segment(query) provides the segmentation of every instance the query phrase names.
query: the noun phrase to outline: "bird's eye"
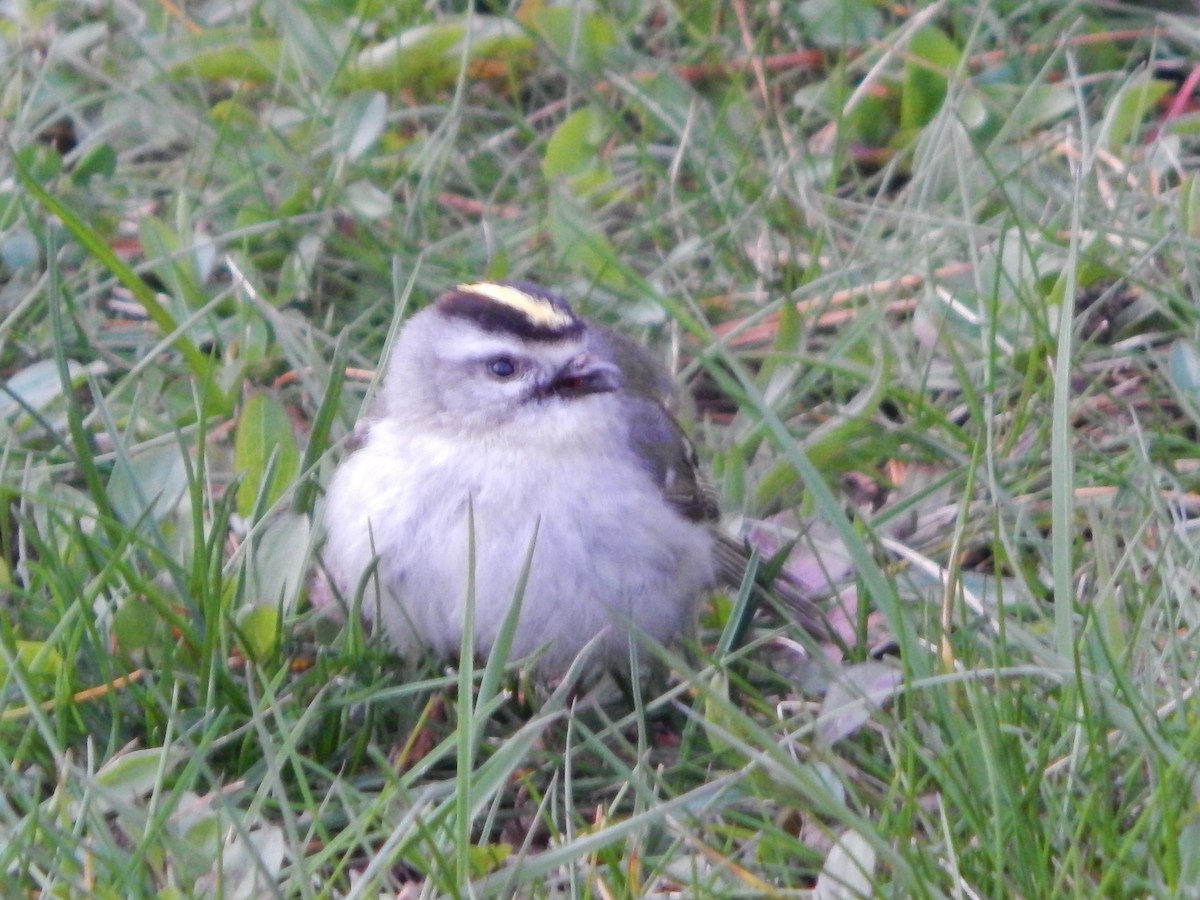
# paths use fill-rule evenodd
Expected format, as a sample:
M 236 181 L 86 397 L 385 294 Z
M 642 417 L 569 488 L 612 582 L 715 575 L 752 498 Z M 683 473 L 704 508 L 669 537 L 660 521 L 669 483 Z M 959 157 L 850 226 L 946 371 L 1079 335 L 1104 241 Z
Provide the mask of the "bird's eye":
M 501 355 L 488 360 L 487 365 L 488 370 L 495 378 L 506 379 L 512 377 L 517 371 L 517 364 L 511 357 Z

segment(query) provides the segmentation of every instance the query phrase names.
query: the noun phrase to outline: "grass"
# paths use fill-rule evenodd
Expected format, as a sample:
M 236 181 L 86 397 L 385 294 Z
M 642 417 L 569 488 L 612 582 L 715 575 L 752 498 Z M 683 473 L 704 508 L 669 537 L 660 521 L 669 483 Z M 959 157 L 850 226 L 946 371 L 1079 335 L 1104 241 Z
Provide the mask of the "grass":
M 0 4 L 3 134 L 9 152 L 0 156 L 0 545 L 0 875 L 4 894 L 113 897 L 450 895 L 709 896 L 1192 896 L 1198 881 L 1196 662 L 1200 287 L 1192 66 L 1200 33 L 1194 13 L 1098 3 L 716 4 L 489 5 L 468 16 L 444 3 L 69 4 Z M 433 659 L 396 660 L 356 622 L 329 622 L 305 604 L 322 494 L 396 324 L 446 286 L 483 277 L 528 277 L 562 291 L 581 311 L 658 346 L 696 395 L 696 431 L 731 518 L 797 543 L 785 565 L 823 597 L 845 647 L 817 646 L 777 611 L 762 610 L 743 634 L 744 597 L 714 597 L 695 648 L 667 650 L 672 677 L 639 684 L 633 705 L 596 705 L 501 672 L 502 658 L 458 672 Z

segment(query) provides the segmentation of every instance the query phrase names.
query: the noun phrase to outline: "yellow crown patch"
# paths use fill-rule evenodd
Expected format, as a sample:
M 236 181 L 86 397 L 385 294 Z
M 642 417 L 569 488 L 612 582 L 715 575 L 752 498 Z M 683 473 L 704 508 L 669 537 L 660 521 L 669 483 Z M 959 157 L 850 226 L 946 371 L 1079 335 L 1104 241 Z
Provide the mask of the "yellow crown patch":
M 484 297 L 498 304 L 505 306 L 522 316 L 535 328 L 551 331 L 562 331 L 572 328 L 577 321 L 565 306 L 556 305 L 550 298 L 528 292 L 514 285 L 489 282 L 460 284 L 457 289 L 462 292 Z

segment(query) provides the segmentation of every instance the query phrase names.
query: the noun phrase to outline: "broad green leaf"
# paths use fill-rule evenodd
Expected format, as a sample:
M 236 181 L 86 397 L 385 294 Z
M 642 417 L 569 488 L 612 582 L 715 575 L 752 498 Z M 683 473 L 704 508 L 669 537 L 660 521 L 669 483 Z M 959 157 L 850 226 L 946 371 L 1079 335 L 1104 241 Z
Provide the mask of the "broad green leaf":
M 211 861 L 219 858 L 225 830 L 218 809 L 213 802 L 214 794 L 203 796 L 185 792 L 179 808 L 183 812 L 177 813 L 174 822 L 185 839 L 188 849 L 198 853 L 201 859 Z
M 1168 366 L 1171 379 L 1179 390 L 1190 392 L 1200 392 L 1200 354 L 1192 341 L 1177 340 L 1171 344 L 1168 358 L 1169 362 Z
M 627 282 L 617 251 L 599 226 L 590 208 L 566 189 L 552 191 L 549 208 L 548 229 L 560 258 L 571 269 L 617 289 L 623 288 Z
M 352 183 L 346 186 L 343 196 L 345 206 L 359 216 L 365 219 L 381 219 L 391 215 L 394 205 L 391 195 L 382 190 L 372 182 L 364 179 Z
M 1121 152 L 1127 144 L 1136 139 L 1149 115 L 1155 111 L 1157 102 L 1172 89 L 1171 83 L 1163 80 L 1138 78 L 1127 83 L 1109 100 L 1101 126 L 1098 144 L 1113 153 Z
M 63 387 L 56 362 L 51 359 L 40 360 L 13 373 L 0 389 L 0 437 L 11 428 L 25 429 L 32 421 L 26 409 L 42 412 L 63 395 Z M 88 369 L 83 364 L 68 358 L 67 365 L 72 389 L 84 383 Z
M 794 7 L 806 26 L 806 37 L 818 46 L 840 49 L 861 44 L 878 36 L 883 22 L 878 3 L 867 0 L 802 0 Z
M 257 605 L 244 610 L 237 616 L 237 628 L 238 644 L 246 658 L 256 662 L 264 662 L 270 660 L 278 649 L 281 635 L 280 612 L 275 606 L 265 605 Z
M 845 118 L 845 125 L 848 135 L 851 139 L 868 147 L 882 147 L 888 144 L 895 131 L 897 122 L 897 97 L 895 87 L 889 87 L 886 91 L 865 95 L 861 97 Z
M 18 164 L 24 167 L 29 177 L 43 184 L 56 177 L 62 171 L 62 157 L 56 150 L 47 145 L 39 143 L 23 147 L 17 152 L 16 157 Z
M 263 392 L 252 394 L 245 403 L 239 420 L 235 442 L 235 467 L 242 477 L 237 496 L 237 508 L 240 515 L 248 518 L 254 513 L 261 492 L 266 506 L 272 504 L 292 483 L 298 470 L 299 452 L 290 420 L 285 409 L 273 395 Z
M 901 102 L 900 124 L 903 131 L 912 132 L 920 129 L 932 119 L 940 107 L 946 95 L 947 75 L 958 66 L 961 54 L 956 44 L 941 29 L 927 25 L 913 34 L 908 47 L 910 58 L 904 69 Z
M 95 146 L 85 153 L 71 170 L 71 182 L 78 186 L 86 186 L 95 177 L 107 178 L 115 174 L 117 163 L 117 155 L 112 146 L 106 143 L 102 143 Z
M 512 844 L 502 842 L 491 844 L 474 844 L 469 847 L 470 869 L 473 877 L 478 877 L 495 871 L 502 867 L 512 854 Z
M 52 679 L 59 675 L 65 662 L 64 658 L 58 650 L 42 641 L 18 640 L 14 642 L 16 651 L 15 656 L 20 668 L 29 676 L 40 679 Z M 0 661 L 0 681 L 6 681 L 10 676 L 6 666 Z
M 412 89 L 429 84 L 444 84 L 452 82 L 459 68 L 457 60 L 451 52 L 462 38 L 464 27 L 460 21 L 417 26 L 361 52 L 350 70 L 350 79 L 353 85 L 396 91 L 406 88 Z
M 168 624 L 152 604 L 140 597 L 127 597 L 114 613 L 111 628 L 117 650 L 123 654 L 132 654 L 158 645 L 168 640 L 169 630 Z
M 33 269 L 41 262 L 41 248 L 33 232 L 23 227 L 16 227 L 0 239 L 0 261 L 11 270 L 16 271 Z
M 987 101 L 992 110 L 992 118 L 999 124 L 990 140 L 994 151 L 1015 140 L 1019 140 L 1056 122 L 1074 110 L 1077 102 L 1074 86 L 1068 83 L 1042 83 L 1030 85 L 1007 83 L 991 83 L 978 86 L 980 93 Z
M 278 38 L 246 38 L 238 34 L 210 32 L 204 36 L 204 46 L 200 46 L 189 56 L 171 69 L 171 75 L 177 78 L 196 77 L 207 80 L 248 80 L 258 82 L 270 82 L 278 76 L 282 57 L 281 42 Z
M 292 610 L 307 574 L 310 521 L 308 516 L 287 511 L 275 516 L 255 538 L 252 553 L 252 566 L 253 580 L 247 596 L 251 603 L 279 606 L 286 611 Z
M 607 132 L 604 115 L 594 107 L 588 106 L 577 110 L 567 117 L 554 131 L 547 143 L 542 167 L 545 178 L 552 179 L 580 174 L 596 164 L 597 154 L 605 139 Z
M 107 41 L 111 40 L 111 32 L 108 25 L 102 21 L 92 21 L 62 31 L 55 37 L 53 51 L 55 61 L 61 61 L 86 58 Z
M 526 68 L 533 62 L 535 42 L 524 29 L 508 18 L 475 15 L 470 18 L 470 57 L 472 64 L 471 73 L 473 77 L 501 77 Z
M 457 82 L 463 67 L 463 40 L 469 40 L 468 63 L 483 65 L 476 73 L 485 75 L 496 74 L 527 63 L 534 43 L 518 24 L 508 19 L 484 15 L 448 17 L 436 23 L 416 26 L 361 52 L 348 71 L 345 79 L 349 88 L 371 88 L 394 93 L 404 89 L 426 94 L 447 87 Z M 500 68 L 495 73 L 487 67 L 488 62 Z
M 187 471 L 180 447 L 173 443 L 148 447 L 129 456 L 124 464 L 117 462 L 107 487 L 109 502 L 124 522 L 131 525 L 149 516 L 157 520 L 169 515 L 175 508 L 188 488 Z
M 207 300 L 201 285 L 201 275 L 193 261 L 193 254 L 189 253 L 178 233 L 159 218 L 147 215 L 138 221 L 138 231 L 146 258 L 164 284 L 168 286 L 170 296 L 177 300 L 184 300 L 191 308 L 200 308 Z
M 608 58 L 611 50 L 618 45 L 619 28 L 608 18 L 598 13 L 584 12 L 581 6 L 572 4 L 558 6 L 534 5 L 524 18 L 535 33 L 561 58 L 567 61 L 573 69 L 593 73 L 600 72 Z
M 239 98 L 235 97 L 218 100 L 209 110 L 208 114 L 210 119 L 220 128 L 226 131 L 233 130 L 247 132 L 254 131 L 260 127 L 260 121 L 258 115 Z
M 305 298 L 311 295 L 313 288 L 313 276 L 317 269 L 317 263 L 325 246 L 326 240 L 324 233 L 314 230 L 301 236 L 295 245 L 295 249 L 287 257 L 280 268 L 279 280 L 273 300 L 278 305 L 290 302 L 298 298 Z
M 164 777 L 168 775 L 186 759 L 187 753 L 183 748 L 167 746 L 130 751 L 106 762 L 95 774 L 95 783 L 106 790 L 103 797 L 93 799 L 91 807 L 93 811 L 111 810 L 120 805 L 134 802 L 148 794 L 161 784 Z
M 707 113 L 704 104 L 698 103 L 698 96 L 695 90 L 673 73 L 664 71 L 647 78 L 619 80 L 612 88 L 628 100 L 639 114 L 653 123 L 649 128 L 659 128 L 694 147 L 711 147 L 711 152 L 719 156 L 726 153 L 736 157 L 746 151 L 745 135 L 729 125 L 732 116 L 724 116 L 717 120 Z
M 342 154 L 347 161 L 357 160 L 375 144 L 386 126 L 388 110 L 387 97 L 380 91 L 357 92 L 343 99 L 339 105 L 333 127 L 332 142 L 334 149 Z

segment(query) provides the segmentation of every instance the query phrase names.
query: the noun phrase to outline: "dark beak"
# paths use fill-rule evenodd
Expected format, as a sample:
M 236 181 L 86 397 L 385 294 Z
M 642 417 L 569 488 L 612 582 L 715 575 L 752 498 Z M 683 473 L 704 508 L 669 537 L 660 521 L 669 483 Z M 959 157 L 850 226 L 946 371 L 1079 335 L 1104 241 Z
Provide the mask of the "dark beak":
M 618 390 L 623 384 L 620 371 L 615 365 L 598 359 L 590 354 L 585 353 L 574 358 L 565 365 L 540 392 L 544 396 L 555 396 L 565 398 L 573 398 L 593 394 Z

